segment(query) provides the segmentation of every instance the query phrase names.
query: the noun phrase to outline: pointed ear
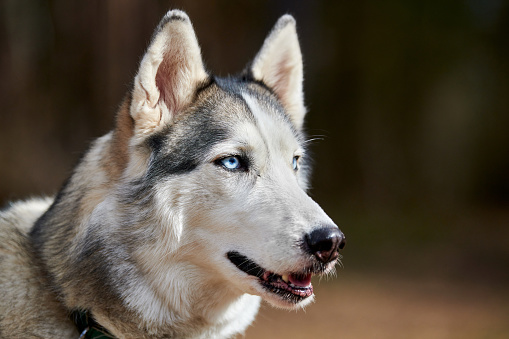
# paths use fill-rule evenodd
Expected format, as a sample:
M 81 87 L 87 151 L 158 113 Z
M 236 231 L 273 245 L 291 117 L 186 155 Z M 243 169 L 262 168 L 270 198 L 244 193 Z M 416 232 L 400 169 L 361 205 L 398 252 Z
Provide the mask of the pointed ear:
M 284 15 L 278 21 L 266 39 L 261 49 L 256 56 L 251 67 L 251 73 L 255 80 L 261 81 L 271 88 L 279 98 L 291 120 L 299 130 L 302 126 L 306 110 L 304 105 L 303 90 L 303 65 L 301 52 L 296 30 L 296 23 L 294 19 L 291 15 Z
M 186 13 L 178 10 L 168 12 L 162 20 L 154 33 L 152 40 L 140 64 L 134 83 L 130 113 L 134 121 L 134 135 L 147 135 L 167 124 L 172 122 L 179 113 L 189 105 L 198 86 L 207 80 L 208 76 L 203 65 L 200 50 L 192 25 Z

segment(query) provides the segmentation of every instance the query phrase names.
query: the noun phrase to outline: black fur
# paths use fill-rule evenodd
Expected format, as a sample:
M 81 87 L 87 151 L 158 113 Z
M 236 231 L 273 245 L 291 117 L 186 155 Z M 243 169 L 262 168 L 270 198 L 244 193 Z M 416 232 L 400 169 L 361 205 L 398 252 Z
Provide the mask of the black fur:
M 153 136 L 148 140 L 148 144 L 152 152 L 152 158 L 149 166 L 148 175 L 148 180 L 153 181 L 169 175 L 177 175 L 192 171 L 202 162 L 205 154 L 207 154 L 214 145 L 228 138 L 228 130 L 215 121 L 208 111 L 197 111 L 190 115 L 183 121 L 178 122 L 168 127 L 162 132 Z
M 228 259 L 238 268 L 247 274 L 255 276 L 261 279 L 264 274 L 265 270 L 247 257 L 235 251 L 231 251 L 227 253 Z

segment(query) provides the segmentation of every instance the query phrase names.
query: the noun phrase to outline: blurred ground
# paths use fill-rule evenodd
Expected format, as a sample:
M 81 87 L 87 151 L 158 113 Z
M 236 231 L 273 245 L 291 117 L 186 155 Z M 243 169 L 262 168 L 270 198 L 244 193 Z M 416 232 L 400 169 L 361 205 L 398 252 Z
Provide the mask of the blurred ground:
M 356 273 L 340 270 L 338 278 L 332 281 L 315 284 L 316 302 L 308 307 L 305 311 L 291 312 L 274 309 L 265 304 L 254 325 L 248 329 L 245 338 L 250 339 L 281 338 L 304 339 L 314 338 L 355 339 L 369 338 L 374 339 L 498 339 L 509 338 L 509 289 L 495 290 L 464 281 L 448 282 L 433 279 L 411 280 L 405 277 Z

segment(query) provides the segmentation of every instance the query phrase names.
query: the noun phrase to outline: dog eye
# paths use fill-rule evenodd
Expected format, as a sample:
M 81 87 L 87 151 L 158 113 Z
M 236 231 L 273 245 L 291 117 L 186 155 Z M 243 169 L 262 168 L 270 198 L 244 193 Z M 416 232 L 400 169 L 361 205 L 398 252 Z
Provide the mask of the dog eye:
M 292 166 L 295 171 L 298 169 L 298 161 L 300 157 L 298 156 L 294 156 L 293 159 Z
M 237 156 L 230 156 L 216 160 L 216 164 L 220 165 L 226 169 L 229 170 L 237 170 L 242 169 L 244 168 L 242 160 Z

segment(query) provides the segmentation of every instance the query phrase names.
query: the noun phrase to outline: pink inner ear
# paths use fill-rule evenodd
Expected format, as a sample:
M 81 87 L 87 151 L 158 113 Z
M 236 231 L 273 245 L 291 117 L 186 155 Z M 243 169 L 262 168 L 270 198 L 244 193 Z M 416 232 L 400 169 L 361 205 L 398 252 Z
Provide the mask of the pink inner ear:
M 293 79 L 290 79 L 290 75 L 294 66 L 295 65 L 291 65 L 288 58 L 284 57 L 278 63 L 276 67 L 275 77 L 275 81 L 273 85 L 274 89 L 279 97 L 283 100 L 288 100 L 289 82 Z
M 163 61 L 159 66 L 155 79 L 156 85 L 160 92 L 159 102 L 164 102 L 171 113 L 177 112 L 180 107 L 179 107 L 178 93 L 176 93 L 178 90 L 178 73 L 179 66 L 182 67 L 178 62 L 180 60 L 174 60 L 174 58 L 166 54 Z M 171 55 L 171 51 L 166 53 Z

